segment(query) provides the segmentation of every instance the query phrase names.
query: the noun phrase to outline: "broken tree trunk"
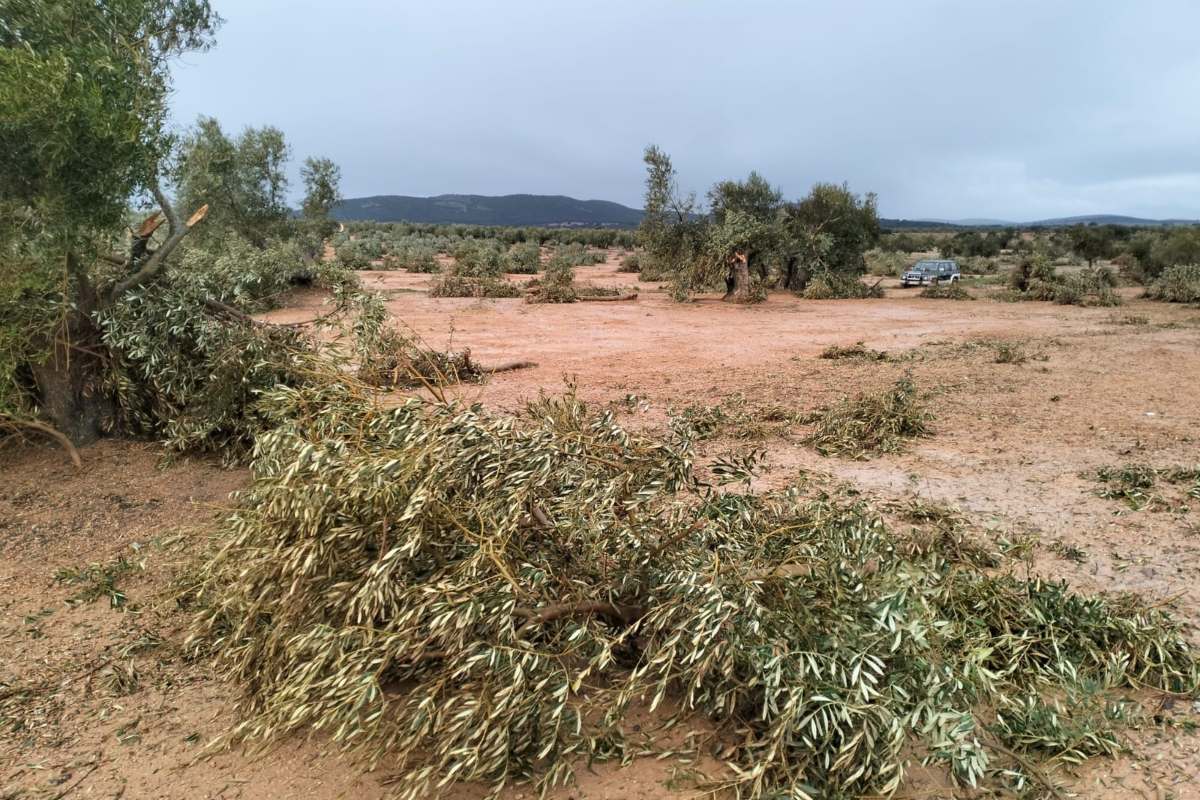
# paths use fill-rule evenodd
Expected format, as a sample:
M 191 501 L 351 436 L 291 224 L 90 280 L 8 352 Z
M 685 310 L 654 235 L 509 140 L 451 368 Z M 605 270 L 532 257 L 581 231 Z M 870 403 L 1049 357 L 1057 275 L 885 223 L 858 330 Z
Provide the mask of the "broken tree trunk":
M 70 307 L 63 320 L 44 342 L 47 358 L 30 368 L 36 390 L 39 412 L 76 446 L 93 443 L 101 435 L 113 410 L 112 398 L 104 391 L 105 350 L 94 315 L 114 303 L 126 292 L 151 281 L 165 268 L 166 259 L 192 228 L 205 217 L 208 206 L 202 206 L 185 222 L 180 219 L 157 185 L 151 189 L 162 210 L 146 219 L 134 234 L 130 255 L 122 261 L 129 273 L 103 292 L 94 286 L 86 268 L 74 251 L 66 255 L 66 268 L 71 288 Z M 161 246 L 151 252 L 147 242 L 165 219 L 169 233 Z M 107 261 L 121 260 L 111 256 L 102 256 Z
M 738 251 L 731 259 L 729 274 L 727 280 L 727 291 L 722 299 L 726 302 L 739 303 L 746 303 L 753 302 L 748 256 L 744 253 Z

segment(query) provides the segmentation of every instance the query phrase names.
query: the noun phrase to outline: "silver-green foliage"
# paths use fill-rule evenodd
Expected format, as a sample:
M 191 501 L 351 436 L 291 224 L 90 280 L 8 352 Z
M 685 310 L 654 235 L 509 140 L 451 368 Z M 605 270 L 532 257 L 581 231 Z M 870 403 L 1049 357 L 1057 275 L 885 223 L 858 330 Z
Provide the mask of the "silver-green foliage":
M 1054 290 L 1054 301 L 1059 304 L 1066 305 L 1093 306 L 1116 306 L 1121 304 L 1121 297 L 1112 290 L 1116 279 L 1111 271 L 1103 267 L 1099 268 L 1085 267 L 1076 272 L 1061 276 L 1058 284 Z
M 1024 704 L 1093 686 L 1099 698 L 1131 685 L 1192 692 L 1197 686 L 1197 664 L 1178 623 L 1135 599 L 1090 597 L 961 555 L 973 550 L 910 547 L 860 501 L 839 496 L 742 493 L 696 479 L 690 439 L 637 437 L 569 395 L 537 401 L 518 419 L 490 416 L 478 407 L 411 401 L 385 410 L 343 379 L 272 393 L 264 408 L 277 427 L 258 438 L 253 478 L 203 575 L 191 644 L 246 689 L 233 738 L 268 741 L 292 732 L 318 730 L 373 763 L 397 767 L 399 796 L 421 799 L 451 781 L 563 783 L 585 758 L 631 757 L 643 744 L 625 743 L 635 705 L 662 709 L 675 721 L 702 714 L 727 736 L 729 771 L 718 783 L 743 798 L 889 794 L 902 782 L 907 757 L 946 762 L 956 780 L 969 785 L 1009 782 L 1025 768 L 1005 754 L 1054 755 L 1045 742 L 1058 735 Z M 729 461 L 711 471 L 733 486 L 746 478 L 749 464 Z M 1106 749 L 1071 730 L 1066 752 L 1083 756 Z M 1086 721 L 1094 709 L 1083 703 L 1062 708 L 1062 719 Z
M 508 273 L 521 274 L 536 274 L 539 270 L 541 264 L 540 255 L 540 246 L 535 242 L 523 242 L 512 245 L 507 254 L 505 269 Z
M 1200 264 L 1187 264 L 1168 267 L 1162 273 L 1146 291 L 1146 296 L 1152 299 L 1168 302 L 1189 303 L 1200 303 Z
M 820 454 L 864 458 L 871 454 L 897 452 L 902 448 L 906 440 L 927 435 L 932 416 L 910 376 L 906 375 L 890 387 L 878 392 L 861 394 L 854 398 L 846 397 L 836 404 L 815 415 L 814 428 L 807 440 Z
M 823 300 L 830 299 L 863 299 L 884 297 L 884 292 L 878 280 L 868 284 L 853 274 L 846 274 L 830 271 L 821 271 L 813 276 L 803 292 L 803 296 L 807 299 Z
M 262 394 L 279 386 L 304 386 L 328 356 L 304 329 L 255 322 L 245 314 L 275 306 L 295 277 L 310 278 L 333 290 L 333 308 L 322 324 L 351 323 L 350 338 L 358 348 L 369 347 L 383 322 L 370 311 L 380 304 L 378 298 L 363 291 L 354 275 L 333 264 L 305 264 L 295 244 L 275 242 L 262 251 L 231 235 L 210 249 L 192 248 L 185 253 L 170 279 L 133 289 L 98 315 L 102 343 L 111 355 L 103 378 L 107 395 L 113 397 L 112 424 L 114 428 L 162 439 L 171 451 L 210 450 L 234 460 L 247 454 L 267 422 L 257 405 Z
M 531 293 L 526 296 L 527 303 L 571 303 L 579 299 L 575 284 L 575 271 L 571 261 L 556 253 L 547 263 L 544 272 Z

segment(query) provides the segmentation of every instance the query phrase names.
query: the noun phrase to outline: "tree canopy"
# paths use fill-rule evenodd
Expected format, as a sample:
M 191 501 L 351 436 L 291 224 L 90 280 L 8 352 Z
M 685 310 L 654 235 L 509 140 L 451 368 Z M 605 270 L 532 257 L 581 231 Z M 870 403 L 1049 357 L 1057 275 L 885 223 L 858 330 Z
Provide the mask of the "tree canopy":
M 325 221 L 334 207 L 343 199 L 340 190 L 341 170 L 331 159 L 308 157 L 305 161 L 301 171 L 302 180 L 305 186 L 305 196 L 302 203 L 302 211 L 306 219 Z
M 208 48 L 220 20 L 205 0 L 111 0 L 99 4 L 91 0 L 7 0 L 0 16 L 0 200 L 7 218 L 14 214 L 28 226 L 50 230 L 74 243 L 88 232 L 115 227 L 123 220 L 129 199 L 157 183 L 160 164 L 172 146 L 166 125 L 169 59 L 186 51 Z
M 777 286 L 803 292 L 814 275 L 822 276 L 832 295 L 862 296 L 856 277 L 865 271 L 864 252 L 874 246 L 880 235 L 875 196 L 859 197 L 843 185 L 817 183 L 805 198 L 786 203 L 781 192 L 755 171 L 744 180 L 721 180 L 707 192 L 708 210 L 700 209 L 693 196 L 680 194 L 675 171 L 669 156 L 655 146 L 649 146 L 644 157 L 647 168 L 645 218 L 639 230 L 639 242 L 646 250 L 652 268 L 642 267 L 643 278 L 663 277 L 671 280 L 677 299 L 685 299 L 693 293 L 725 284 L 725 299 L 736 303 L 762 300 L 768 287 Z
M 209 201 L 214 208 L 206 229 L 210 236 L 229 228 L 258 247 L 282 233 L 290 215 L 287 201 L 288 180 L 284 170 L 291 152 L 282 131 L 274 127 L 249 128 L 231 139 L 214 118 L 201 117 L 197 124 L 184 138 L 181 144 L 173 177 L 177 184 L 179 200 L 184 207 L 194 207 Z

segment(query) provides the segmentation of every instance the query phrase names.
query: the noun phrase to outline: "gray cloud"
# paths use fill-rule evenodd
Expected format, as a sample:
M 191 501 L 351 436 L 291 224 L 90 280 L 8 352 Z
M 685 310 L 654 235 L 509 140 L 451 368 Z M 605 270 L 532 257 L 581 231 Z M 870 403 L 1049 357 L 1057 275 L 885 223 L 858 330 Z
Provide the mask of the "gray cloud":
M 298 155 L 327 154 L 343 166 L 345 194 L 556 193 L 640 204 L 643 145 L 655 141 L 673 155 L 686 187 L 701 193 L 715 180 L 759 170 L 789 195 L 800 195 L 816 180 L 848 181 L 856 191 L 878 191 L 882 213 L 893 216 L 1026 218 L 1104 212 L 1200 218 L 1200 5 L 1191 0 L 1160 0 L 1139 4 L 1105 0 L 954 2 L 935 0 L 832 2 L 589 0 L 558 2 L 459 0 L 424 4 L 353 0 L 336 4 L 274 0 L 216 0 L 227 21 L 213 52 L 190 55 L 176 70 L 175 117 L 182 124 L 209 113 L 231 128 L 271 123 L 284 128 Z

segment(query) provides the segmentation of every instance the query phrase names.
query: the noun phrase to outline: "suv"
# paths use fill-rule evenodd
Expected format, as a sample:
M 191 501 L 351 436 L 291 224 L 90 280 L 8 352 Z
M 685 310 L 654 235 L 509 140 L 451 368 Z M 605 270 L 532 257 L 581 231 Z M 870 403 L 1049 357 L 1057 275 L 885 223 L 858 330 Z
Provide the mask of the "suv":
M 912 268 L 902 274 L 901 283 L 902 287 L 938 284 L 943 281 L 953 283 L 961 278 L 961 273 L 957 262 L 953 260 L 923 260 L 917 262 Z

